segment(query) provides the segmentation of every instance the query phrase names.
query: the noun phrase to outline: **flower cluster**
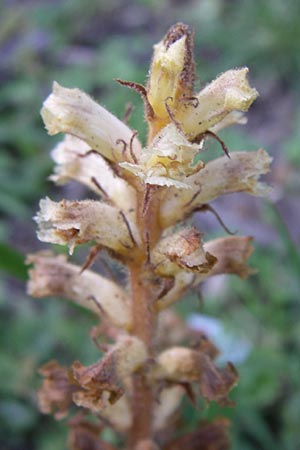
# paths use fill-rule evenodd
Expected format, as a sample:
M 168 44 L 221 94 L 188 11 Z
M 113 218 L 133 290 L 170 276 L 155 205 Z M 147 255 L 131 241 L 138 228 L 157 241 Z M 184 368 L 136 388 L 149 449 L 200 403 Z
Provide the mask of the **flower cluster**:
M 63 201 L 42 200 L 36 218 L 39 240 L 68 246 L 71 254 L 78 244 L 92 243 L 90 253 L 83 267 L 68 262 L 66 257 L 46 251 L 28 256 L 30 270 L 29 293 L 36 297 L 56 295 L 74 302 L 92 311 L 100 323 L 93 331 L 94 341 L 99 333 L 107 337 L 106 351 L 95 364 L 86 367 L 77 360 L 67 369 L 53 360 L 40 369 L 44 381 L 39 394 L 41 410 L 60 419 L 70 415 L 70 407 L 76 405 L 81 411 L 69 421 L 70 431 L 69 445 L 71 449 L 114 449 L 112 445 L 101 440 L 101 431 L 109 425 L 120 435 L 123 448 L 138 450 L 189 450 L 204 449 L 227 449 L 227 420 L 219 419 L 209 423 L 200 423 L 197 430 L 186 435 L 172 436 L 178 421 L 178 412 L 182 398 L 186 394 L 195 404 L 197 396 L 224 405 L 233 404 L 227 395 L 239 378 L 231 362 L 221 369 L 214 364 L 218 349 L 203 335 L 191 331 L 169 307 L 182 298 L 187 291 L 212 276 L 226 272 L 245 278 L 251 271 L 246 264 L 252 249 L 250 237 L 232 236 L 206 241 L 202 233 L 189 223 L 192 213 L 210 208 L 209 203 L 217 197 L 234 192 L 263 196 L 269 188 L 258 179 L 269 170 L 270 158 L 264 150 L 230 152 L 216 133 L 229 125 L 245 122 L 244 114 L 258 95 L 247 81 L 248 68 L 228 70 L 198 92 L 194 92 L 193 34 L 188 26 L 178 23 L 169 30 L 164 39 L 155 46 L 147 86 L 128 81 L 117 80 L 141 95 L 145 108 L 145 118 L 149 126 L 148 141 L 144 147 L 134 131 L 78 89 L 69 89 L 54 83 L 52 92 L 43 105 L 42 116 L 49 134 L 65 133 L 65 138 L 51 153 L 56 165 L 52 180 L 59 184 L 78 181 L 99 196 L 99 200 Z M 90 270 L 94 260 L 103 251 L 124 265 L 128 273 L 127 282 L 122 284 Z M 201 159 L 206 139 L 217 139 L 225 155 L 205 163 Z M 88 421 L 88 412 L 97 416 L 98 423 Z

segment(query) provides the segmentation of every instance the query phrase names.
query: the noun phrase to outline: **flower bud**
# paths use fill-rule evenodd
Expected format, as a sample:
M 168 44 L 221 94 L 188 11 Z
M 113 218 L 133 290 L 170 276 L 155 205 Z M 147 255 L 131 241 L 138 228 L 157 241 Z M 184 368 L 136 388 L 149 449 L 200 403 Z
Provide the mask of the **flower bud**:
M 168 32 L 163 40 L 154 46 L 154 52 L 150 70 L 150 74 L 147 92 L 148 96 L 148 100 L 158 118 L 168 120 L 168 115 L 165 106 L 165 100 L 171 97 L 175 105 L 182 96 L 188 96 L 192 95 L 194 79 L 194 66 L 192 53 L 193 41 L 193 34 L 187 25 L 180 23 L 176 23 Z

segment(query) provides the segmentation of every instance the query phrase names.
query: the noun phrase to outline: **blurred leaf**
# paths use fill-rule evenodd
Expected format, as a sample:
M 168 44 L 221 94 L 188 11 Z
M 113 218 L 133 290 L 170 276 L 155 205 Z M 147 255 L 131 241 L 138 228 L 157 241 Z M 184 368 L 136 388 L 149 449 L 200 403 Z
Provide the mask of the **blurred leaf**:
M 27 279 L 27 269 L 24 263 L 24 256 L 19 252 L 12 247 L 0 241 L 0 270 L 4 271 L 11 275 L 21 279 Z
M 29 405 L 17 400 L 2 400 L 0 403 L 0 419 L 2 423 L 2 426 L 8 426 L 13 429 L 16 433 L 23 432 L 27 429 L 33 426 L 34 423 L 38 414 L 36 410 L 35 410 Z
M 271 430 L 270 430 L 261 416 L 254 410 L 248 408 L 246 414 L 244 414 L 241 420 L 247 431 L 253 436 L 254 440 L 258 442 L 261 450 L 283 450 L 280 444 L 272 434 Z
M 289 231 L 281 215 L 279 208 L 274 204 L 269 203 L 267 206 L 267 210 L 271 219 L 281 238 L 288 256 L 288 260 L 296 276 L 299 277 L 300 273 L 300 254 L 295 243 L 292 239 Z

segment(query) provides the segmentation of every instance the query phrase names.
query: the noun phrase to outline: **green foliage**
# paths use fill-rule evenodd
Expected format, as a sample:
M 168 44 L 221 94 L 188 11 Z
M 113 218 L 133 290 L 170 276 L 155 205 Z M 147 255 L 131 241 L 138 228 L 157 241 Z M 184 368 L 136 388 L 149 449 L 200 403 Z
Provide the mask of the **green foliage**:
M 11 275 L 21 279 L 26 279 L 26 275 L 27 271 L 24 262 L 24 258 L 22 254 L 21 254 L 12 247 L 0 242 L 0 271 L 1 269 L 7 272 Z

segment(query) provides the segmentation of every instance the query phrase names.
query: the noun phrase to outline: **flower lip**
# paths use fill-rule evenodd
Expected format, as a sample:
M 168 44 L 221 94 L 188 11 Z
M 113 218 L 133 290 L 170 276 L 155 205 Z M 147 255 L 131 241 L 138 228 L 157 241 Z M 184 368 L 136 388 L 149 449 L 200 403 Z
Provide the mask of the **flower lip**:
M 197 172 L 205 166 L 200 160 L 196 165 L 194 161 L 200 147 L 199 144 L 191 143 L 181 131 L 173 124 L 169 124 L 163 128 L 150 145 L 142 150 L 139 163 L 135 164 L 125 162 L 118 164 L 123 168 L 133 173 L 144 181 L 144 183 L 162 186 L 173 186 L 179 189 L 191 189 L 187 182 L 187 177 Z

